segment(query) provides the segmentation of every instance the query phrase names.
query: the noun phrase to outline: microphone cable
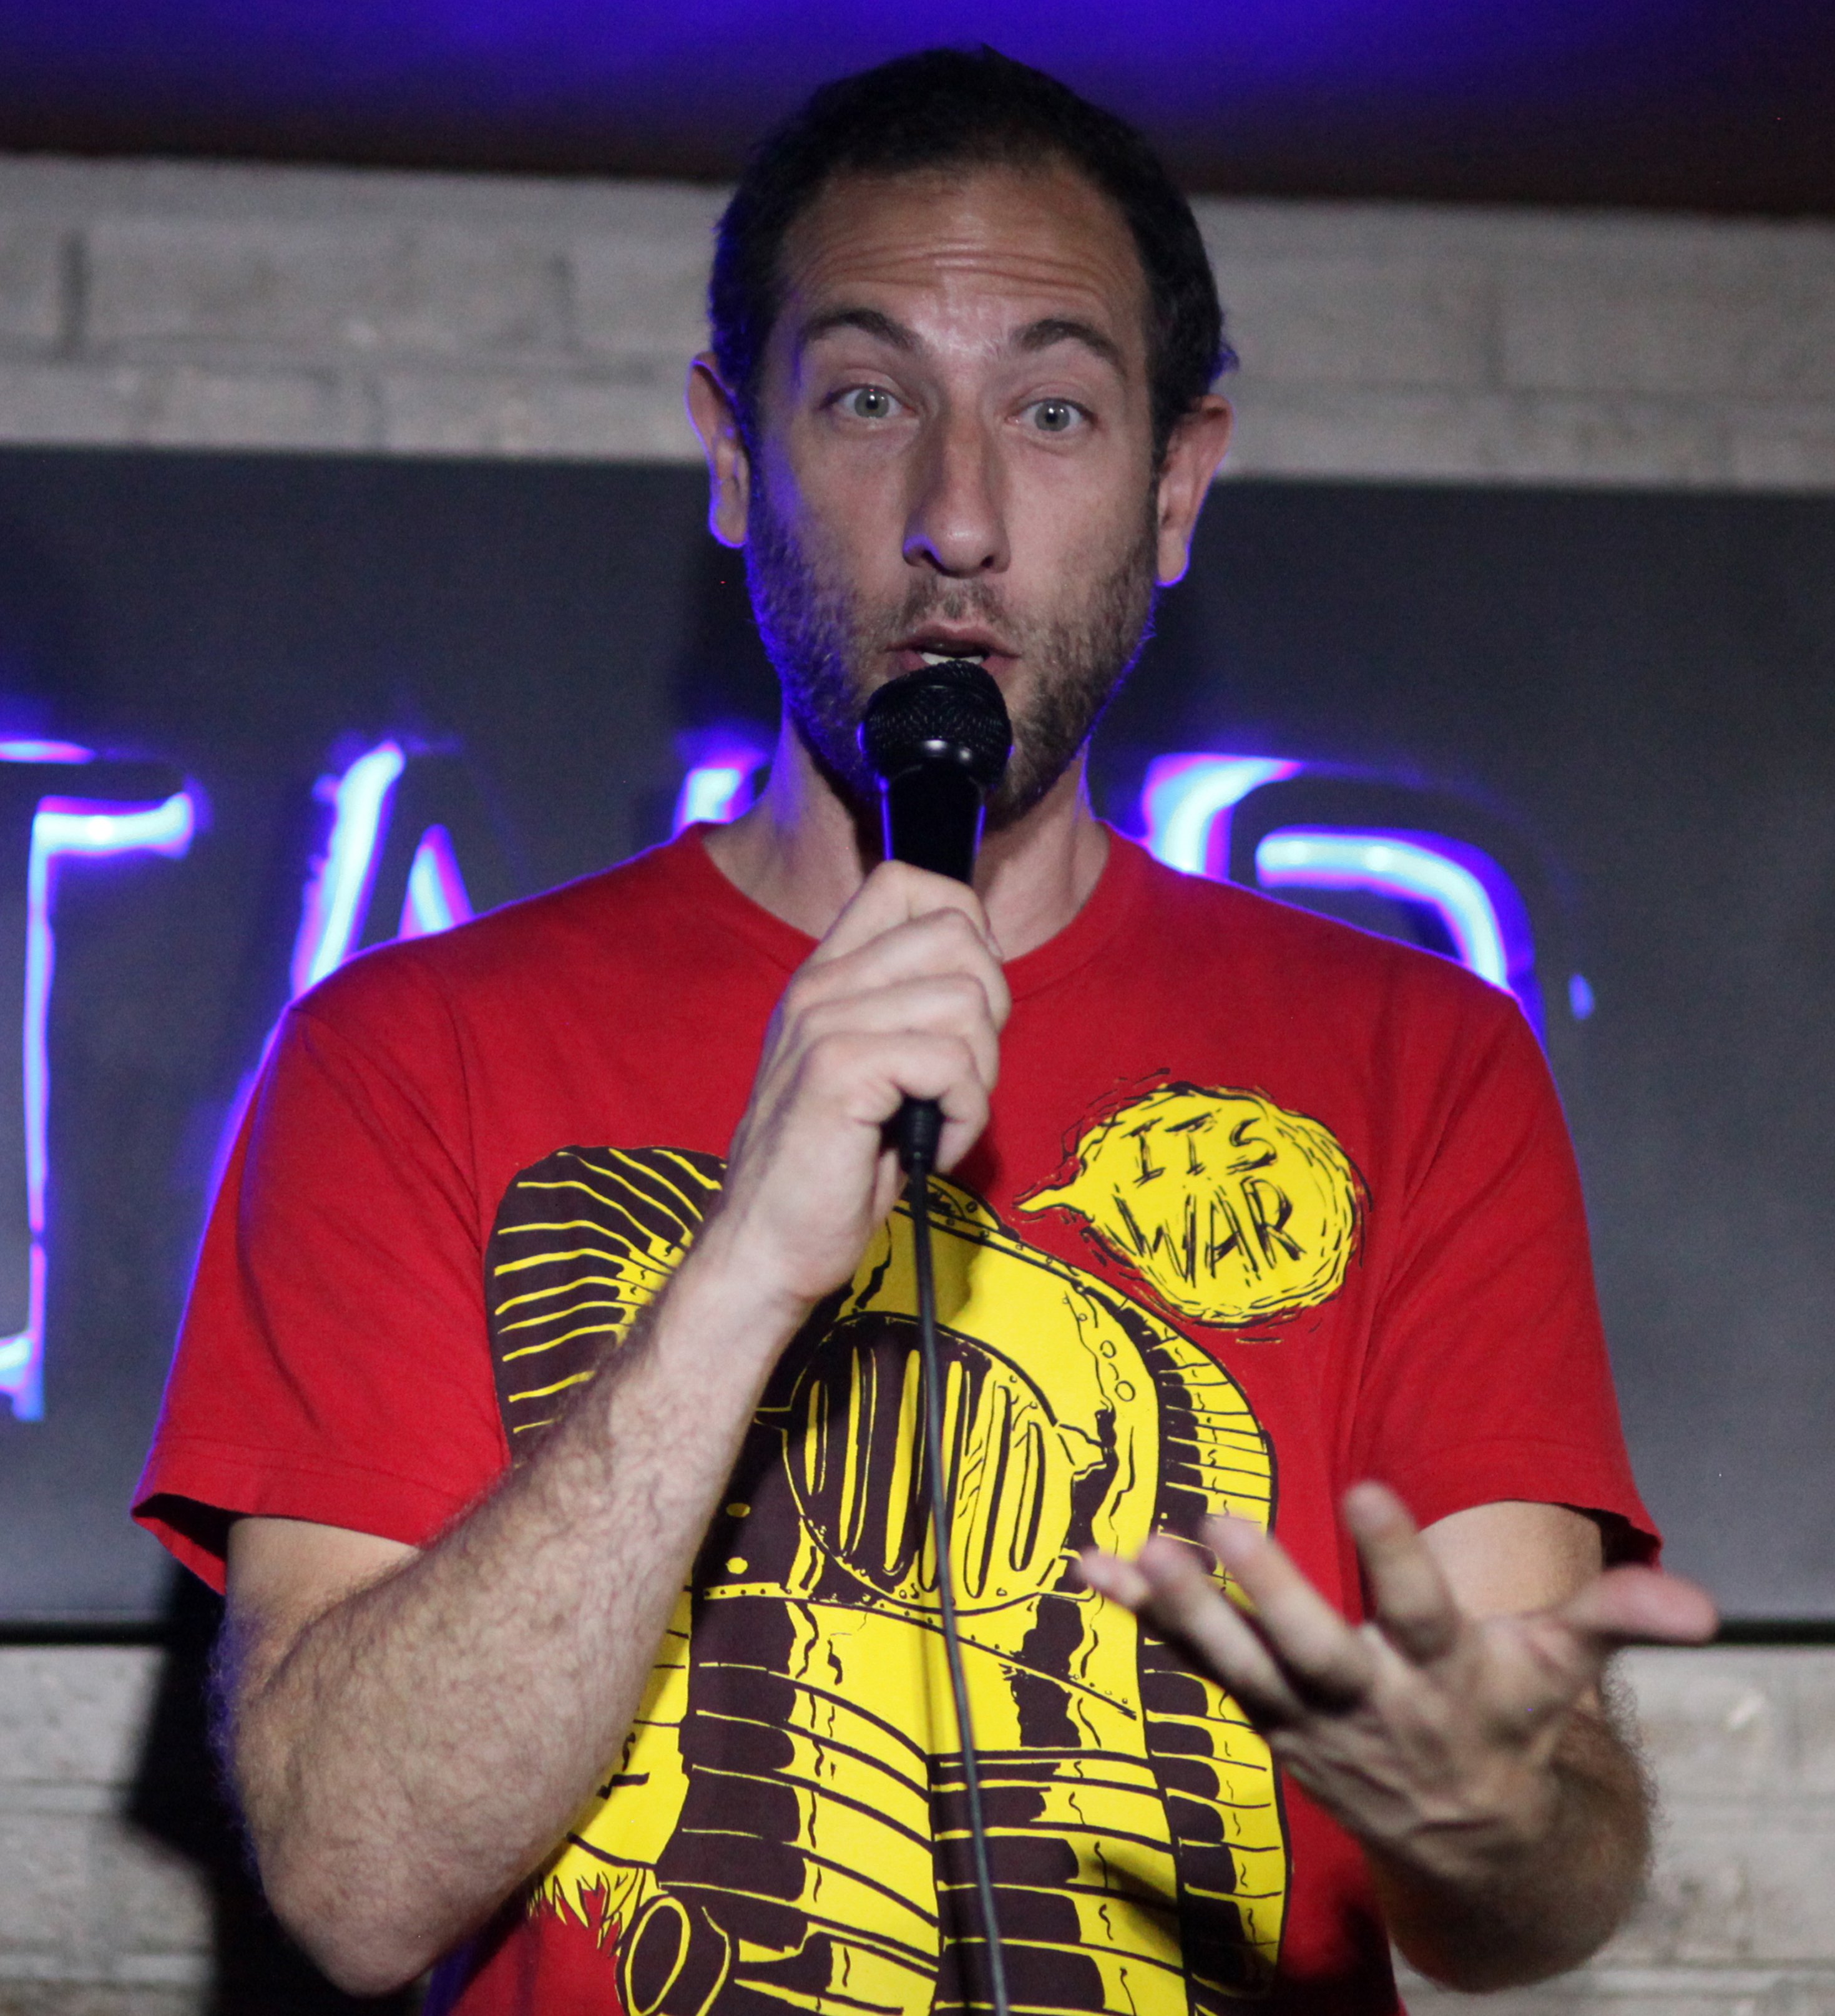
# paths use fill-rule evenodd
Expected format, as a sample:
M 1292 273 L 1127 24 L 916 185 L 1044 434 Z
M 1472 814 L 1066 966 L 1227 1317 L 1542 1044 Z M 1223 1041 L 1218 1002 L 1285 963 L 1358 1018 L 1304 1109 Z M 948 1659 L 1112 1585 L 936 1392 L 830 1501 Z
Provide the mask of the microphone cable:
M 932 1485 L 932 1520 L 936 1550 L 940 1616 L 961 1747 L 972 1863 L 985 1942 L 988 1982 L 994 2016 L 1009 2016 L 1006 1979 L 989 1859 L 972 1710 L 966 1683 L 955 1600 L 952 1546 L 953 1507 L 957 1478 L 945 1468 L 944 1382 L 937 1330 L 929 1185 L 930 1155 L 913 1143 L 901 1157 L 908 1174 L 907 1197 L 912 1228 L 924 1406 L 924 1443 Z M 963 2003 L 973 2006 L 965 1980 Z

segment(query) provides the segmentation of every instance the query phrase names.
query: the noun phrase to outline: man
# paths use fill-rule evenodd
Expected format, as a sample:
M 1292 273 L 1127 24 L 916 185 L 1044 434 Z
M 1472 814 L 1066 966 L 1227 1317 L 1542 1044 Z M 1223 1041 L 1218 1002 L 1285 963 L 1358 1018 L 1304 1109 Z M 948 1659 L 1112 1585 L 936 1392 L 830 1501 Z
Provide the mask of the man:
M 483 2011 L 916 2010 L 987 2000 L 916 1432 L 909 1231 L 885 1125 L 906 1096 L 942 1103 L 938 1249 L 957 1495 L 953 1550 L 1007 1973 L 1016 2008 L 1393 2010 L 1387 1935 L 1431 1973 L 1470 1988 L 1531 1979 L 1583 1958 L 1626 1908 L 1647 1838 L 1639 1777 L 1596 1691 L 1614 1644 L 1710 1630 L 1699 1593 L 1643 1568 L 1600 1574 L 1603 1535 L 1633 1557 L 1654 1546 L 1619 1445 L 1570 1158 L 1535 1046 L 1509 1001 L 1445 963 L 1156 866 L 1089 815 L 1083 745 L 1187 549 L 1229 430 L 1216 296 L 1189 211 L 1134 135 L 1042 76 L 993 56 L 939 52 L 830 87 L 758 155 L 724 221 L 711 296 L 716 343 L 689 376 L 718 538 L 741 547 L 786 707 L 768 788 L 747 817 L 465 929 L 357 962 L 292 1013 L 209 1235 L 141 1516 L 228 1591 L 226 1740 L 264 1881 L 279 1913 L 341 1982 L 380 1991 L 439 1961 L 431 2006 Z M 1002 685 L 1016 730 L 973 891 L 882 862 L 855 732 L 869 691 L 927 660 L 967 654 Z M 1182 1539 L 1203 1535 L 1234 1586 L 1229 1602 Z

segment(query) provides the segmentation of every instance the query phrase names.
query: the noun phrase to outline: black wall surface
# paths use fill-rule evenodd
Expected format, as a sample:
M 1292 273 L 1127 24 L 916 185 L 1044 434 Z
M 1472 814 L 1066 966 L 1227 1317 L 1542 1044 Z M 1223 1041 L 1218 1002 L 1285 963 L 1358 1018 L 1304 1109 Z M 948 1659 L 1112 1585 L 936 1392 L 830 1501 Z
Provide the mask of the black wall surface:
M 1103 731 L 1094 776 L 1099 805 L 1130 830 L 1150 757 L 1203 749 L 1304 758 L 1310 774 L 1241 808 L 1238 836 L 1293 815 L 1435 825 L 1504 858 L 1531 903 L 1554 1060 L 1587 1175 L 1603 1293 L 1635 1457 L 1678 1566 L 1704 1577 L 1738 1618 L 1835 1618 L 1834 1292 L 1829 1274 L 1835 1154 L 1835 503 L 1823 501 L 1242 483 L 1213 496 L 1189 581 L 1166 600 L 1157 639 Z M 282 1003 L 307 867 L 325 832 L 314 781 L 387 734 L 415 743 L 366 936 L 390 935 L 413 836 L 443 819 L 480 904 L 583 873 L 664 835 L 692 730 L 773 715 L 775 689 L 747 621 L 740 569 L 702 530 L 700 479 L 687 470 L 16 451 L 0 453 L 0 733 L 56 734 L 195 783 L 210 815 L 188 858 L 81 865 L 61 881 L 51 1038 L 52 1192 L 46 1420 L 0 1422 L 0 1616 L 47 1622 L 152 1616 L 165 1598 L 162 1557 L 125 1525 L 125 1507 L 153 1418 L 225 1113 Z M 0 930 L 20 927 L 23 855 L 0 865 Z M 1577 1024 L 1567 1007 L 1569 973 L 1587 976 L 1598 1011 Z M 73 769 L 45 789 L 88 788 Z

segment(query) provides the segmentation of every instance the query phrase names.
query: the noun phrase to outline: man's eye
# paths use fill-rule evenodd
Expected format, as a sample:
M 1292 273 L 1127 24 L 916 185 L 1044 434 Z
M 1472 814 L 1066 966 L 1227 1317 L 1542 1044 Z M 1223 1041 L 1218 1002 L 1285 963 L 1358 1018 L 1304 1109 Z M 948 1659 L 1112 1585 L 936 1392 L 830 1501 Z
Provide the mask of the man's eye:
M 897 404 L 893 396 L 882 387 L 870 386 L 855 387 L 842 395 L 839 403 L 841 410 L 850 416 L 874 421 L 891 417 Z
M 1085 423 L 1086 416 L 1079 407 L 1063 399 L 1046 399 L 1036 401 L 1027 409 L 1033 423 L 1038 430 L 1049 434 L 1063 434 L 1074 430 Z

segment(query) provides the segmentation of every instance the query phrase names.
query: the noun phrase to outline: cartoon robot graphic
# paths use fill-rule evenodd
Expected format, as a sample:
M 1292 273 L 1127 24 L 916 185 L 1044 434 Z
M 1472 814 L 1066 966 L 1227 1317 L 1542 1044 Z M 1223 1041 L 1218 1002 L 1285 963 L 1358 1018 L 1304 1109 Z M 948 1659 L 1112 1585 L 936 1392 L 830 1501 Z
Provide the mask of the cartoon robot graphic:
M 744 1443 L 725 1503 L 681 1597 L 631 1736 L 536 1887 L 530 1908 L 567 1913 L 600 1933 L 628 2016 L 953 2011 L 986 1998 L 966 1826 L 962 1762 L 940 1634 L 930 1477 L 923 1453 L 910 1222 L 901 1206 L 842 1291 L 816 1312 L 776 1367 Z M 1276 1479 L 1268 1442 L 1225 1369 L 1159 1316 L 1096 1276 L 1029 1246 L 966 1190 L 933 1183 L 948 1460 L 955 1481 L 952 1564 L 1007 1976 L 1013 2007 L 1142 2016 L 1214 2010 L 1268 1992 L 1279 1951 L 1289 1862 L 1279 1784 L 1266 1744 L 1228 1696 L 1081 1584 L 1073 1564 L 1087 1546 L 1131 1553 L 1153 1532 L 1189 1532 L 1209 1513 L 1271 1523 Z M 489 1255 L 500 1397 L 513 1438 L 536 1434 L 678 1263 L 719 1187 L 718 1160 L 674 1150 L 567 1149 L 527 1172 L 506 1197 Z M 1246 1115 L 1222 1110 L 1225 1141 Z

